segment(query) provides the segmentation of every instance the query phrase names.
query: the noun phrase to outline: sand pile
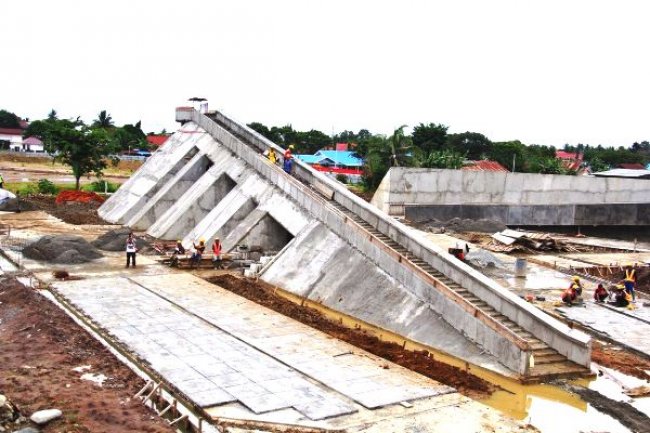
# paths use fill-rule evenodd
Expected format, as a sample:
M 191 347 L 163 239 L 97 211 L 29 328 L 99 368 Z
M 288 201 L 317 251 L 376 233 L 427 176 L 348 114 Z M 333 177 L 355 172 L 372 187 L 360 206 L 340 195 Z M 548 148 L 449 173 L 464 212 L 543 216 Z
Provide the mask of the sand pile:
M 92 245 L 97 248 L 106 251 L 125 251 L 127 235 L 132 231 L 126 227 L 109 231 L 92 241 Z M 150 243 L 143 239 L 136 236 L 136 246 L 140 252 L 150 246 Z
M 36 260 L 62 264 L 72 264 L 85 263 L 103 256 L 100 252 L 84 239 L 78 236 L 66 235 L 48 235 L 31 244 L 24 248 L 23 253 L 25 257 Z

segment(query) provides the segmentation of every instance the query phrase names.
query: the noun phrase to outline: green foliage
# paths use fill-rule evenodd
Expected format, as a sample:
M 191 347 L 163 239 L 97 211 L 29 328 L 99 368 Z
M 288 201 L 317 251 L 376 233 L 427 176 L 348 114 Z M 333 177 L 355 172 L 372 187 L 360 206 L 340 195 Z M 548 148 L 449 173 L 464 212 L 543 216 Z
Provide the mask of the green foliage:
M 105 180 L 99 180 L 91 183 L 82 187 L 82 190 L 87 191 L 99 193 L 105 193 L 103 192 L 114 193 L 119 189 L 120 185 L 118 184 L 112 183 Z
M 98 115 L 97 119 L 93 120 L 92 127 L 95 128 L 100 128 L 109 129 L 114 127 L 114 123 L 110 114 L 108 114 L 106 110 L 102 110 Z
M 134 125 L 130 124 L 126 124 L 121 127 L 113 127 L 107 132 L 113 141 L 117 151 L 125 151 L 135 149 L 148 149 L 149 145 L 146 139 L 146 136 L 140 127 L 140 122 L 138 122 Z
M 103 128 L 90 128 L 78 118 L 76 120 L 64 119 L 51 119 L 35 121 L 30 124 L 25 134 L 39 137 L 44 143 L 44 147 L 47 152 L 54 155 L 54 159 L 70 166 L 76 181 L 76 189 L 79 189 L 79 179 L 85 174 L 93 172 L 99 177 L 107 166 L 107 159 L 116 153 L 115 143 Z M 113 159 L 114 164 L 118 161 Z
M 413 143 L 411 137 L 405 135 L 404 130 L 407 125 L 402 125 L 394 131 L 393 135 L 388 139 L 390 146 L 391 156 L 390 160 L 391 162 L 391 166 L 411 166 L 413 159 Z
M 50 181 L 47 179 L 40 179 L 37 184 L 38 192 L 41 194 L 54 195 L 58 193 L 58 189 L 55 184 Z
M 515 171 L 524 172 L 524 164 L 525 146 L 520 141 L 516 140 L 517 141 L 501 142 L 493 143 L 492 147 L 488 155 L 489 159 L 494 160 L 498 162 L 509 170 L 513 172 L 513 163 L 514 165 Z
M 414 146 L 422 150 L 425 154 L 429 154 L 434 151 L 442 150 L 445 146 L 447 142 L 447 134 L 448 126 L 433 123 L 425 124 L 421 123 L 413 128 L 412 141 Z
M 487 137 L 482 134 L 468 131 L 468 132 L 457 134 L 448 134 L 446 140 L 446 148 L 447 148 L 458 153 L 466 155 L 467 159 L 474 160 L 479 160 L 490 150 L 492 143 Z
M 566 167 L 561 160 L 554 157 L 535 157 L 526 161 L 526 172 L 545 174 L 554 174 L 575 175 L 577 172 Z
M 608 170 L 610 168 L 608 164 L 607 164 L 602 160 L 598 157 L 596 156 L 589 160 L 588 163 L 592 173 L 594 173 Z
M 15 114 L 4 109 L 0 109 L 0 128 L 20 128 L 20 118 Z
M 20 183 L 16 185 L 14 192 L 17 196 L 27 196 L 36 194 L 39 192 L 37 184 L 31 182 L 29 183 Z
M 343 174 L 340 173 L 335 176 L 336 180 L 344 184 L 347 184 L 348 182 L 348 177 L 344 174 Z
M 462 168 L 465 157 L 463 154 L 448 149 L 437 151 L 433 151 L 422 161 L 420 166 L 426 168 L 458 169 Z

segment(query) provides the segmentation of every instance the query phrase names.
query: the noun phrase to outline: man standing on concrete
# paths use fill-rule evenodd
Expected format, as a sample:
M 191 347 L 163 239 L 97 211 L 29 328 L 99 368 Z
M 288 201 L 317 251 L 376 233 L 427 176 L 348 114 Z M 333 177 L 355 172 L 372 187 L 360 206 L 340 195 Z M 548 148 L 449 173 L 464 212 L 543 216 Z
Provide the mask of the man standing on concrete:
M 295 147 L 293 145 L 289 145 L 287 149 L 285 151 L 283 155 L 283 170 L 289 174 L 291 174 L 293 156 L 292 155 L 292 151 Z
M 135 269 L 136 265 L 136 251 L 137 253 L 136 241 L 134 237 L 132 231 L 128 236 L 126 242 L 126 255 L 127 257 L 126 268 L 128 268 L 132 262 L 132 264 Z
M 623 282 L 625 287 L 626 292 L 631 296 L 633 302 L 635 302 L 635 297 L 636 275 L 636 271 L 631 264 L 627 264 L 625 271 L 625 278 Z
M 222 269 L 222 261 L 221 256 L 222 246 L 220 241 L 219 238 L 215 238 L 212 246 L 213 258 L 212 260 L 214 269 Z

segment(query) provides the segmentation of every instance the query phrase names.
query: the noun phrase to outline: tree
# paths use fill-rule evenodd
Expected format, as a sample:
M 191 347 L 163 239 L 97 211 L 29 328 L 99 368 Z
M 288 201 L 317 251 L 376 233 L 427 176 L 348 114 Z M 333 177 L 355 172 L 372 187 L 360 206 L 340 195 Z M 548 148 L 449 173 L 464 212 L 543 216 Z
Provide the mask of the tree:
M 422 150 L 425 154 L 429 154 L 434 151 L 443 149 L 446 144 L 448 126 L 433 123 L 425 124 L 421 123 L 413 128 L 412 139 L 413 145 Z
M 463 154 L 454 151 L 450 149 L 443 149 L 443 150 L 431 152 L 421 163 L 421 167 L 428 168 L 457 169 L 462 168 L 465 157 Z
M 412 148 L 412 139 L 404 134 L 404 129 L 408 125 L 402 125 L 394 131 L 393 135 L 389 138 L 389 142 L 391 150 L 391 166 L 409 165 L 408 160 L 413 156 L 411 152 Z
M 3 109 L 0 109 L 0 127 L 5 128 L 20 128 L 20 120 L 21 120 L 18 116 L 13 113 Z
M 524 163 L 525 145 L 516 139 L 515 141 L 501 142 L 493 143 L 487 158 L 497 161 L 511 171 L 515 171 L 524 172 Z
M 55 109 L 53 109 L 48 113 L 47 120 L 58 120 L 58 115 Z
M 93 172 L 99 177 L 107 166 L 107 161 L 115 152 L 115 146 L 104 128 L 90 128 L 77 118 L 76 120 L 62 119 L 54 119 L 40 120 L 32 122 L 24 134 L 36 136 L 43 141 L 45 150 L 54 155 L 54 159 L 70 166 L 76 181 L 76 189 L 79 189 L 81 176 Z M 118 162 L 113 157 L 113 163 Z
M 365 145 L 368 151 L 365 155 L 363 173 L 363 181 L 364 185 L 367 190 L 372 190 L 376 189 L 390 167 L 392 157 L 391 146 L 385 136 L 377 135 L 373 135 L 366 140 Z
M 457 153 L 466 154 L 467 159 L 476 160 L 481 159 L 490 149 L 492 143 L 485 135 L 470 131 L 458 134 L 448 134 L 446 140 L 446 148 L 447 148 Z
M 93 120 L 92 127 L 95 128 L 101 128 L 108 129 L 114 127 L 114 123 L 110 114 L 108 114 L 106 110 L 102 110 L 98 115 L 97 119 Z
M 126 124 L 121 127 L 116 128 L 114 127 L 110 129 L 109 136 L 111 136 L 116 148 L 121 151 L 136 149 L 148 149 L 149 146 L 145 135 L 140 126 L 141 124 L 139 120 L 135 125 L 130 124 Z

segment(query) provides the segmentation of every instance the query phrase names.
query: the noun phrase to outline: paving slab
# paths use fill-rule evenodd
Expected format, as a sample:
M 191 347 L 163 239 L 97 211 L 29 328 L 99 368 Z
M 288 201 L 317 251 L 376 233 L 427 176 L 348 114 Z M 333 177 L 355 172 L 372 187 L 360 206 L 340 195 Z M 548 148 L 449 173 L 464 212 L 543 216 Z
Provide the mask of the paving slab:
M 569 319 L 577 322 L 588 328 L 590 328 L 620 343 L 630 347 L 643 353 L 650 354 L 650 340 L 647 335 L 650 335 L 650 324 L 627 314 L 641 314 L 647 317 L 648 313 L 643 310 L 639 310 L 635 313 L 630 310 L 625 310 L 625 314 L 588 302 L 583 307 L 579 306 L 571 307 L 563 307 L 557 308 L 558 312 Z
M 194 276 L 145 276 L 131 278 L 134 282 L 181 307 L 275 359 L 338 392 L 368 408 L 374 408 L 416 399 L 454 392 L 453 388 L 430 381 L 418 375 L 409 374 L 408 370 L 395 366 L 388 369 L 382 367 L 385 361 L 363 354 L 356 348 L 284 316 L 279 315 L 268 309 L 238 296 Z M 259 371 L 251 377 L 253 381 L 258 382 L 273 378 L 272 373 Z M 305 340 L 303 336 L 309 336 L 308 345 Z M 179 279 L 178 284 L 174 283 L 175 278 Z M 184 287 L 180 291 L 174 287 Z
M 277 360 L 218 328 L 182 310 L 127 278 L 111 279 L 96 279 L 55 283 L 55 287 L 77 307 L 86 312 L 91 311 L 99 312 L 98 316 L 91 316 L 94 320 L 143 359 L 181 391 L 197 404 L 205 407 L 232 402 L 238 402 L 257 414 L 289 407 L 304 408 L 304 395 L 318 400 L 326 407 L 334 409 L 325 412 L 305 411 L 304 416 L 334 416 L 357 411 L 348 398 L 320 385 Z M 258 383 L 270 378 L 283 381 L 282 394 L 266 389 Z M 139 306 L 146 306 L 150 310 L 154 308 L 157 314 L 151 316 L 139 310 Z M 120 317 L 120 321 L 111 320 L 110 312 Z M 156 332 L 144 333 L 138 329 L 149 329 Z

